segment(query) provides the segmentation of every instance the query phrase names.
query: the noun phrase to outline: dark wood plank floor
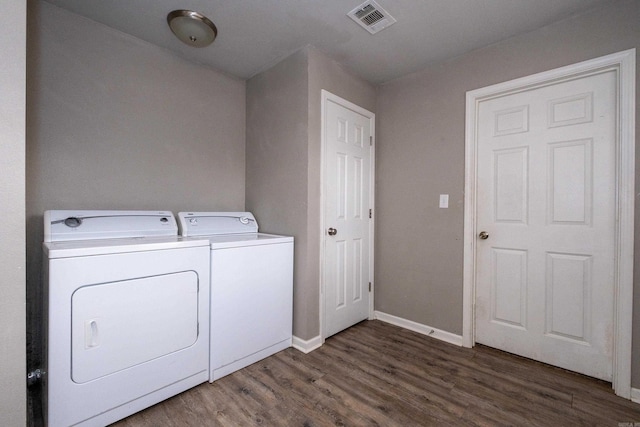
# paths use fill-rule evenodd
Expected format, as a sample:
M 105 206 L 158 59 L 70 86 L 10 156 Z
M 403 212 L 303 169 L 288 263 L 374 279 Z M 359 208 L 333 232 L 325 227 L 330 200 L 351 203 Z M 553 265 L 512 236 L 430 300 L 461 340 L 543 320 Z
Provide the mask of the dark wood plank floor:
M 614 395 L 610 384 L 482 346 L 471 349 L 461 348 L 378 321 L 366 321 L 327 340 L 321 348 L 306 355 L 293 349 L 288 349 L 215 382 L 201 385 L 115 424 L 119 427 L 197 426 L 426 426 L 436 425 L 469 426 L 627 426 L 640 421 L 640 406 Z

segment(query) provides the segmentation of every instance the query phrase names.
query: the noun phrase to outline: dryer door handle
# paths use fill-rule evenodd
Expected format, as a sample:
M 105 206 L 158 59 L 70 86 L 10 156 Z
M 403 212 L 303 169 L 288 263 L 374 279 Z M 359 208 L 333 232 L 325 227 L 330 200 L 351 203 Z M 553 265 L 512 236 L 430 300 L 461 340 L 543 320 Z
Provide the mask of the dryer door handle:
M 85 349 L 96 347 L 99 345 L 99 333 L 97 320 L 95 319 L 85 321 Z

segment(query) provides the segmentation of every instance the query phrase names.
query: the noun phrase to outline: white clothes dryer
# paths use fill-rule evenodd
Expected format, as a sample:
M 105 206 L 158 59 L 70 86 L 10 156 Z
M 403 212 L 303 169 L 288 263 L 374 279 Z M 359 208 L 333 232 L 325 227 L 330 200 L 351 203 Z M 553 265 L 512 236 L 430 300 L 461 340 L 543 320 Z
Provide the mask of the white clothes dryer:
M 175 217 L 168 211 L 47 211 L 44 215 L 45 338 L 44 414 L 46 424 L 51 427 L 76 425 L 103 426 L 118 420 L 208 380 L 209 322 L 209 240 L 188 240 L 178 237 Z
M 181 235 L 193 238 L 207 237 L 210 242 L 211 255 L 210 378 L 211 382 L 291 346 L 292 341 L 293 293 L 293 237 L 260 233 L 254 216 L 249 212 L 180 212 L 178 216 Z

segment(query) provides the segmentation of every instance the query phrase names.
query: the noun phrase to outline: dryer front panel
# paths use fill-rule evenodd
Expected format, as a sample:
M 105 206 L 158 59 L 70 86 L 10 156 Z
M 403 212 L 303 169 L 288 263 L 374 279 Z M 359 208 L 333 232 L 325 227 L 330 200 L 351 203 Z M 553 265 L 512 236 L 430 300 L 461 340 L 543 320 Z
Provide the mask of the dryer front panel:
M 81 287 L 72 294 L 72 359 L 71 374 L 73 382 L 84 383 L 132 367 L 186 348 L 194 344 L 198 337 L 198 275 L 193 270 Z
M 49 427 L 77 425 L 106 425 L 203 382 L 208 379 L 209 321 L 209 273 L 210 251 L 207 241 L 206 246 L 175 248 L 171 244 L 167 249 L 65 257 L 60 253 L 58 258 L 48 260 L 45 270 L 48 299 L 47 366 L 45 381 L 45 413 Z

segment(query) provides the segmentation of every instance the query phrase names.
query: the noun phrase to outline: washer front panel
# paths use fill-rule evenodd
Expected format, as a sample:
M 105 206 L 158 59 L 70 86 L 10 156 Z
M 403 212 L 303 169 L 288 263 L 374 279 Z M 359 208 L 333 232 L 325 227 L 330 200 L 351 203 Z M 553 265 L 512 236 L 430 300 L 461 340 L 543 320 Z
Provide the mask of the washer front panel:
M 211 251 L 211 368 L 212 372 L 234 362 L 240 360 L 280 342 L 290 340 L 292 336 L 293 264 L 293 242 L 284 244 L 264 245 L 245 247 L 234 247 Z

